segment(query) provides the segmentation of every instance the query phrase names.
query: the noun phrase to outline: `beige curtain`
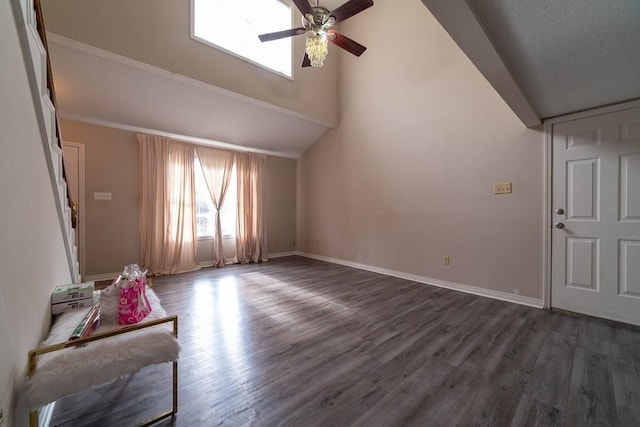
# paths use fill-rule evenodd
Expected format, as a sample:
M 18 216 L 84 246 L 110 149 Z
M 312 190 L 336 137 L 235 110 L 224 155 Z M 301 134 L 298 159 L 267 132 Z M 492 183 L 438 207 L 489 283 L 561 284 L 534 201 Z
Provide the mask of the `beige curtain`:
M 223 267 L 225 261 L 223 248 L 222 231 L 219 211 L 224 202 L 232 173 L 234 161 L 234 153 L 209 147 L 197 146 L 196 150 L 203 172 L 209 193 L 215 208 L 215 222 L 216 230 L 213 241 L 213 262 L 215 267 Z
M 238 213 L 236 243 L 237 258 L 240 263 L 267 261 L 266 228 L 266 156 L 252 153 L 236 153 L 237 192 L 238 202 Z
M 140 144 L 141 172 L 141 261 L 144 268 L 148 268 L 151 274 L 171 274 L 200 269 L 196 256 L 196 225 L 194 212 L 195 198 L 194 175 L 193 171 L 195 147 L 157 136 L 147 135 L 137 135 Z

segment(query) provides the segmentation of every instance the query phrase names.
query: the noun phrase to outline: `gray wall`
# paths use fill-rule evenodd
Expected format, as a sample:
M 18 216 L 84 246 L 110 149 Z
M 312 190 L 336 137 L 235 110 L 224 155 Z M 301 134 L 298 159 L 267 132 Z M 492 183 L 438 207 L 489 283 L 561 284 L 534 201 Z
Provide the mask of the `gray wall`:
M 124 265 L 139 262 L 140 252 L 139 199 L 139 148 L 135 133 L 116 129 L 63 120 L 61 124 L 64 141 L 85 144 L 85 253 L 84 274 L 90 276 L 103 273 L 111 273 L 121 271 Z M 93 192 L 112 192 L 112 200 L 93 200 Z
M 42 1 L 43 11 L 47 30 L 157 67 L 303 114 L 333 126 L 338 122 L 337 97 L 337 62 L 329 57 L 321 73 L 309 72 L 300 72 L 299 65 L 302 61 L 305 37 L 293 37 L 294 49 L 294 81 L 255 66 L 243 60 L 201 43 L 190 38 L 190 0 L 120 0 L 98 1 L 72 0 Z M 300 13 L 296 10 L 292 24 L 299 27 L 301 20 Z
M 340 126 L 327 133 L 300 158 L 299 184 L 299 245 L 301 250 L 318 255 L 424 277 L 537 298 L 542 297 L 543 135 L 541 130 L 526 129 L 504 102 L 464 55 L 420 1 L 400 0 L 392 2 L 378 2 L 368 11 L 367 20 L 349 19 L 342 28 L 345 34 L 372 46 L 360 59 L 342 56 L 340 66 Z M 513 182 L 513 195 L 493 195 L 493 183 Z M 443 265 L 443 256 L 450 256 L 450 266 Z
M 68 120 L 62 120 L 62 132 L 65 140 L 85 144 L 86 205 L 85 210 L 85 275 L 90 276 L 109 274 L 120 271 L 124 265 L 139 261 L 140 255 L 139 230 L 139 148 L 135 132 L 121 130 Z M 290 242 L 295 241 L 296 179 L 296 160 L 272 157 L 267 161 L 268 185 L 267 233 L 270 253 L 294 250 Z M 212 256 L 211 240 L 199 240 L 198 245 L 198 260 L 206 263 Z M 112 201 L 93 200 L 93 192 L 112 192 Z

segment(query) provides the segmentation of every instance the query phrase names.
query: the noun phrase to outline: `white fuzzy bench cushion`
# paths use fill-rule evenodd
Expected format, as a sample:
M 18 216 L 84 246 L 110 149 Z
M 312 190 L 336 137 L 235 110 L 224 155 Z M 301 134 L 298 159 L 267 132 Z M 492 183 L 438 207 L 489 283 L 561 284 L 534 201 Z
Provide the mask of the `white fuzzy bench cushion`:
M 24 383 L 24 397 L 29 409 L 33 410 L 70 394 L 78 392 L 87 388 L 109 382 L 121 376 L 134 373 L 148 365 L 176 361 L 178 357 L 180 348 L 177 338 L 173 335 L 172 322 L 163 324 L 87 343 L 85 347 L 72 347 L 38 356 L 36 373 Z M 46 346 L 67 341 L 72 332 L 88 311 L 88 308 L 70 311 L 60 315 L 54 324 L 48 337 L 41 345 Z M 165 317 L 166 314 L 154 292 L 147 287 L 147 295 L 153 310 L 141 323 Z M 101 324 L 94 333 L 100 333 L 127 327 L 113 324 Z

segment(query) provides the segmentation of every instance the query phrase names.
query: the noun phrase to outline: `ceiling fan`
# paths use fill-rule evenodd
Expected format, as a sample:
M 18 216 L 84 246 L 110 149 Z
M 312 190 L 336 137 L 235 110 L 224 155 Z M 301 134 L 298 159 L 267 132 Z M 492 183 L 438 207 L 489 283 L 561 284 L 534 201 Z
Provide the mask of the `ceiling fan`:
M 360 56 L 365 51 L 366 47 L 336 31 L 332 26 L 343 21 L 372 6 L 374 0 L 350 0 L 330 12 L 326 7 L 320 6 L 316 0 L 316 6 L 311 6 L 308 0 L 292 0 L 302 14 L 302 22 L 303 26 L 286 30 L 259 35 L 259 39 L 263 42 L 309 33 L 306 42 L 305 55 L 301 67 L 321 67 L 328 52 L 327 41 L 346 50 L 356 56 Z

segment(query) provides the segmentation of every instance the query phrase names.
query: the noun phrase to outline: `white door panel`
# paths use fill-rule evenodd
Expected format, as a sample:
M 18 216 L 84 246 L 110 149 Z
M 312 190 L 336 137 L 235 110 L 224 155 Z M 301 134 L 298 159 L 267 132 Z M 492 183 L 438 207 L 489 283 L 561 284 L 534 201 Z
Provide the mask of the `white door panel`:
M 567 217 L 576 220 L 590 220 L 597 221 L 598 217 L 600 178 L 600 170 L 599 159 L 588 159 L 576 160 L 567 162 Z
M 621 199 L 620 220 L 625 222 L 630 221 L 640 222 L 640 191 L 637 190 L 640 188 L 640 154 L 634 154 L 630 155 L 625 155 L 621 156 L 620 174 L 621 188 Z
M 620 240 L 620 295 L 624 297 L 640 298 L 640 280 L 637 279 L 640 277 L 640 241 Z
M 554 307 L 640 325 L 640 107 L 613 113 L 560 123 L 553 125 L 553 183 L 552 282 L 551 305 Z
M 570 287 L 595 291 L 599 291 L 599 274 L 598 270 L 599 260 L 599 243 L 598 239 L 586 238 L 579 238 L 567 237 L 566 241 L 567 245 L 566 250 L 566 261 L 567 273 L 566 286 Z

